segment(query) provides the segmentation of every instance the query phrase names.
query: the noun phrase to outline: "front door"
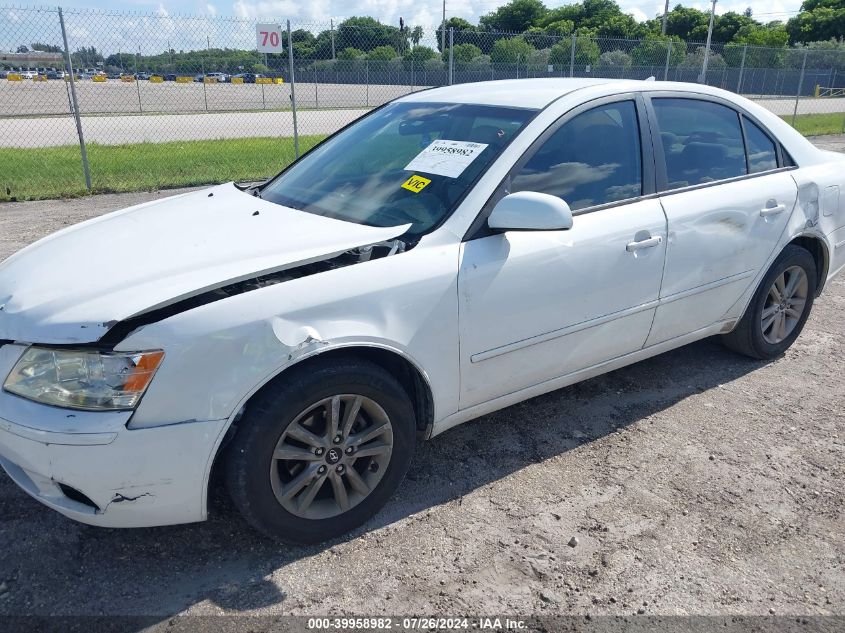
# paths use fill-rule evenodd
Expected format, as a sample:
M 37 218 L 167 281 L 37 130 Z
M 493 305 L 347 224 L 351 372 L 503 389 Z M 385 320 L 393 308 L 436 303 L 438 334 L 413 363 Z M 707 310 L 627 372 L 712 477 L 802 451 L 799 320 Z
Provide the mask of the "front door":
M 459 309 L 461 340 L 462 409 L 583 369 L 641 348 L 649 333 L 660 288 L 665 252 L 666 220 L 658 199 L 643 199 L 643 165 L 637 108 L 634 99 L 598 105 L 563 119 L 558 127 L 532 148 L 504 184 L 506 192 L 529 190 L 558 195 L 569 203 L 575 214 L 572 229 L 555 231 L 512 231 L 480 235 L 463 243 L 459 275 Z

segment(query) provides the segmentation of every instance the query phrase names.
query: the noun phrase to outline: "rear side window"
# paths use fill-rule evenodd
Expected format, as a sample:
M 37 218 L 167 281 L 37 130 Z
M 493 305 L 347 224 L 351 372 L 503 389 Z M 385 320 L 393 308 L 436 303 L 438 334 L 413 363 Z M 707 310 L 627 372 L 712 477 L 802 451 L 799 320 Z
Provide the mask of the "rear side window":
M 639 128 L 634 101 L 622 101 L 597 107 L 578 114 L 563 124 L 541 145 L 520 170 L 512 174 L 508 191 L 535 191 L 557 196 L 565 200 L 573 211 L 584 208 L 639 197 L 642 193 L 642 165 Z
M 750 173 L 759 173 L 777 168 L 777 154 L 775 144 L 770 137 L 755 124 L 747 118 L 743 117 L 743 121 L 746 135 L 748 159 L 748 167 Z
M 746 175 L 747 171 L 744 142 L 738 113 L 732 109 L 716 103 L 694 99 L 654 98 L 653 103 L 665 156 L 668 185 L 670 189 L 696 185 Z

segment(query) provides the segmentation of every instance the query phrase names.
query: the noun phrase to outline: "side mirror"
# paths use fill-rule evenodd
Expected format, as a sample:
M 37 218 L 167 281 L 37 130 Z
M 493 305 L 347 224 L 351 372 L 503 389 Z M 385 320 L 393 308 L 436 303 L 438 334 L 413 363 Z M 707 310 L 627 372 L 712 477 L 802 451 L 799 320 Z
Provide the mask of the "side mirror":
M 573 224 L 573 218 L 571 210 L 568 204 L 560 198 L 547 194 L 536 192 L 523 191 L 510 194 L 501 199 L 495 206 L 488 219 L 488 226 L 493 229 L 504 230 L 569 230 Z

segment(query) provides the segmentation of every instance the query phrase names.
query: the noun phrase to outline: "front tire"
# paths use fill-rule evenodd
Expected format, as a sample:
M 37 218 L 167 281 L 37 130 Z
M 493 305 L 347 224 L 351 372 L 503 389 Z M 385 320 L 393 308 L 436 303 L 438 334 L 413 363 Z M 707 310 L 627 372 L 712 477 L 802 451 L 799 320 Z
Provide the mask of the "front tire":
M 767 360 L 778 357 L 788 349 L 800 334 L 811 311 L 817 287 L 817 271 L 814 259 L 808 251 L 798 246 L 789 244 L 777 258 L 761 282 L 744 315 L 734 330 L 721 338 L 726 346 L 737 352 L 753 358 Z
M 411 402 L 401 384 L 380 366 L 350 357 L 308 361 L 275 379 L 253 398 L 240 421 L 226 455 L 225 482 L 233 502 L 248 522 L 269 537 L 292 543 L 317 543 L 343 534 L 371 519 L 395 492 L 407 472 L 414 451 L 416 422 Z

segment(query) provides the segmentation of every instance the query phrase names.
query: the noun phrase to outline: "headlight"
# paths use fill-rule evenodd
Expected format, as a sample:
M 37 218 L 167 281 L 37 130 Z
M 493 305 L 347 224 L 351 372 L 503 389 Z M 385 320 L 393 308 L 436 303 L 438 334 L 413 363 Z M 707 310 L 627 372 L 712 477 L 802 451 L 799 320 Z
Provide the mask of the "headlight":
M 95 350 L 71 350 L 30 347 L 21 357 L 6 379 L 4 389 L 9 392 L 41 403 L 68 408 L 91 410 L 117 410 L 134 409 L 150 382 L 164 355 L 164 351 L 133 352 L 102 352 Z

